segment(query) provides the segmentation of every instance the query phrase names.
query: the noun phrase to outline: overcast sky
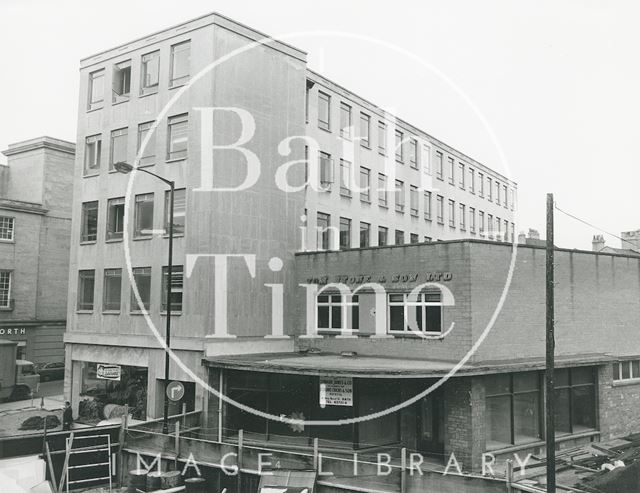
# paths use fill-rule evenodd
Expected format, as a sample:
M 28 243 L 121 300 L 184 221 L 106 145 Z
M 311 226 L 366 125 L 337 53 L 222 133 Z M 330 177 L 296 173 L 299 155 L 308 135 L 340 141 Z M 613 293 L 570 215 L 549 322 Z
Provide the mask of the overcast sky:
M 207 1 L 113 0 L 108 1 L 6 0 L 0 1 L 0 41 L 3 69 L 0 73 L 0 149 L 10 143 L 45 134 L 75 142 L 78 90 L 78 70 L 80 58 L 215 10 L 272 36 L 287 36 L 286 41 L 308 52 L 310 67 L 517 181 L 519 188 L 518 229 L 537 228 L 544 234 L 545 193 L 553 191 L 559 206 L 612 233 L 640 228 L 640 195 L 637 191 L 640 174 L 635 147 L 640 140 L 640 65 L 637 52 L 640 45 L 640 3 L 631 1 L 425 1 L 378 1 L 352 0 L 313 2 L 280 0 L 258 1 Z M 600 232 L 557 213 L 555 238 L 560 246 L 590 249 L 592 234 Z M 490 132 L 494 134 L 509 166 L 505 170 Z M 619 240 L 609 236 L 606 244 L 619 247 Z

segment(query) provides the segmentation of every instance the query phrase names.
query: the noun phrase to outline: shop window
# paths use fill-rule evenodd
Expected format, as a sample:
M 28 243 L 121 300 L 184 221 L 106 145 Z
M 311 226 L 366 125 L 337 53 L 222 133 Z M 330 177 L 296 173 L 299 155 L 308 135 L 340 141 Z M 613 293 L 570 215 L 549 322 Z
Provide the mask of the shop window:
M 169 118 L 168 123 L 167 156 L 167 160 L 178 160 L 187 158 L 188 148 L 188 115 L 185 114 L 174 116 Z
M 556 404 L 555 409 L 556 435 L 579 433 L 596 429 L 596 414 L 595 374 L 592 367 L 579 367 L 575 368 L 557 370 L 554 377 Z
M 640 379 L 640 360 L 632 360 L 615 363 L 613 365 L 613 381 L 620 381 L 633 380 Z
M 170 71 L 171 75 L 169 87 L 174 87 L 185 84 L 189 80 L 190 68 L 190 41 L 187 41 L 171 46 L 171 62 Z
M 78 289 L 77 310 L 88 311 L 93 310 L 94 303 L 95 281 L 95 270 L 81 270 L 79 273 Z
M 106 240 L 111 240 L 122 239 L 123 235 L 123 231 L 125 207 L 125 201 L 124 197 L 119 198 L 109 199 L 107 205 L 107 223 Z
M 118 268 L 119 269 L 105 269 L 104 272 L 103 306 L 103 311 L 120 311 L 121 307 L 121 296 L 122 274 L 122 269 Z
M 150 53 L 143 55 L 141 61 L 141 95 L 154 93 L 158 91 L 159 79 L 160 57 L 160 51 L 155 51 Z
M 414 296 L 410 296 L 410 293 L 390 293 L 388 296 L 388 329 L 390 333 L 399 334 L 409 334 L 416 331 L 424 333 L 441 333 L 442 329 L 442 294 L 440 290 L 429 288 Z
M 112 85 L 112 99 L 113 103 L 128 101 L 130 96 L 131 82 L 131 60 L 128 60 L 114 65 Z
M 346 295 L 331 293 L 326 294 L 322 293 L 317 296 L 317 331 L 346 330 L 350 330 L 356 332 L 359 330 L 359 300 L 358 295 Z
M 176 189 L 174 192 L 174 203 L 173 226 L 173 235 L 184 235 L 186 212 L 186 189 Z M 167 191 L 165 194 L 165 217 L 164 221 L 165 225 L 165 234 L 168 234 L 169 226 L 170 202 L 171 191 Z
M 183 307 L 183 266 L 176 266 L 172 266 L 171 285 L 171 312 L 181 312 Z M 162 277 L 162 311 L 167 311 L 167 288 L 168 268 L 163 266 Z
M 133 276 L 144 310 L 148 311 L 150 307 L 151 279 L 151 267 L 137 267 L 132 269 Z M 131 311 L 134 312 L 142 311 L 135 296 L 133 289 L 131 291 Z

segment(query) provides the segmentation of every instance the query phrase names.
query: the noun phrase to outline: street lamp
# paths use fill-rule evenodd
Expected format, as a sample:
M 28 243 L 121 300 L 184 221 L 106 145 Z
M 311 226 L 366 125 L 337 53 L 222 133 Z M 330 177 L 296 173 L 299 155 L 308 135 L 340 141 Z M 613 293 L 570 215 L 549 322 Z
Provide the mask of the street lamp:
M 168 434 L 168 421 L 169 399 L 166 390 L 169 380 L 169 352 L 171 332 L 171 292 L 172 270 L 173 240 L 174 195 L 175 189 L 175 182 L 164 178 L 143 168 L 135 168 L 127 162 L 118 162 L 113 165 L 115 170 L 121 173 L 127 174 L 134 170 L 148 174 L 155 177 L 170 186 L 169 229 L 169 243 L 166 292 L 167 304 L 165 340 L 165 365 L 164 372 L 165 388 L 164 397 L 163 434 Z

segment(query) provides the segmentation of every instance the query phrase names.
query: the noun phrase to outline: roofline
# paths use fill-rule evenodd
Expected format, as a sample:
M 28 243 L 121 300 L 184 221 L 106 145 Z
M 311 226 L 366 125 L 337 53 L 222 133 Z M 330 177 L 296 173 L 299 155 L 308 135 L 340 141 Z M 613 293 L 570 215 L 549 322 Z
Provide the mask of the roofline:
M 36 150 L 42 148 L 63 152 L 68 154 L 75 155 L 76 145 L 75 143 L 60 139 L 47 136 L 43 136 L 26 140 L 15 143 L 9 144 L 8 148 L 2 152 L 6 157 L 21 153 Z

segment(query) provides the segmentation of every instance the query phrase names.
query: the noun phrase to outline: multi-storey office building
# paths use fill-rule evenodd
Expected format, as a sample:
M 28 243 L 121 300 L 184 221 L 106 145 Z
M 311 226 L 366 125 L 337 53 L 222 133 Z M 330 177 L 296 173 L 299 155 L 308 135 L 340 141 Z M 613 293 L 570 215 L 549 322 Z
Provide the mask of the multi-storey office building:
M 41 137 L 9 145 L 3 153 L 8 159 L 7 165 L 0 167 L 0 338 L 18 341 L 18 357 L 37 363 L 62 362 L 64 358 L 63 336 L 65 327 L 71 215 L 71 199 L 75 145 L 65 141 L 48 137 Z

